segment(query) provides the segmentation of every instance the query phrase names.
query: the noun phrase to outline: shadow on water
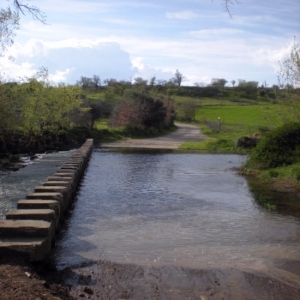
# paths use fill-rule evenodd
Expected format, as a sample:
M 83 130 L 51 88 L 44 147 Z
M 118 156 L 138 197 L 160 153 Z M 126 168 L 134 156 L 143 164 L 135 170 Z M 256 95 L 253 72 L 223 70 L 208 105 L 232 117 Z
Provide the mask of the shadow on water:
M 277 192 L 272 190 L 267 186 L 261 182 L 253 178 L 246 178 L 249 186 L 249 190 L 252 194 L 257 204 L 271 211 L 276 211 L 277 213 L 294 216 L 300 219 L 300 195 L 295 193 L 291 193 Z

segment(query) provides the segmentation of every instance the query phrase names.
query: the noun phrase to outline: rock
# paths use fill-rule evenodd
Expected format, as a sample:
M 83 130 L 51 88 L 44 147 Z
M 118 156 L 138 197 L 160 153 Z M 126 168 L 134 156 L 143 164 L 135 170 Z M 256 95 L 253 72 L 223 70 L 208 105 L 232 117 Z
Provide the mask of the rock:
M 258 138 L 250 137 L 245 136 L 240 138 L 235 142 L 235 146 L 241 148 L 245 148 L 250 149 L 256 147 L 257 144 L 259 140 Z
M 86 286 L 84 289 L 84 292 L 91 295 L 94 293 L 92 288 Z

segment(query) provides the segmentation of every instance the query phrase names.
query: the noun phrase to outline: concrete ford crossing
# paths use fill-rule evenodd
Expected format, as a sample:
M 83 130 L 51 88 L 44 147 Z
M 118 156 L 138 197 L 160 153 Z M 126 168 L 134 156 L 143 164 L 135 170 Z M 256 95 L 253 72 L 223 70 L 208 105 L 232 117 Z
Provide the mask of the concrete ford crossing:
M 44 259 L 50 252 L 55 239 L 55 233 L 59 230 L 60 224 L 68 210 L 76 192 L 87 165 L 93 149 L 93 139 L 87 139 L 85 143 L 78 149 L 73 154 L 59 169 L 53 176 L 48 177 L 47 181 L 40 186 L 35 187 L 34 192 L 27 195 L 25 199 L 18 200 L 17 209 L 9 210 L 6 216 L 6 220 L 0 220 L 0 253 L 15 253 L 27 256 L 33 261 L 39 261 Z

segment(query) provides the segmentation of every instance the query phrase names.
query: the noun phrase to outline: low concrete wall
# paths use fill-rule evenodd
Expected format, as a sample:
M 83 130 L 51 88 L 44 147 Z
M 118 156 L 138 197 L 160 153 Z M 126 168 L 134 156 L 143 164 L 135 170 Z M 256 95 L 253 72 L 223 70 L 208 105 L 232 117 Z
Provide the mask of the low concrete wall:
M 92 152 L 93 148 L 93 140 L 89 139 L 79 148 L 73 154 L 57 171 L 53 176 L 48 177 L 47 181 L 40 186 L 35 187 L 34 192 L 27 195 L 26 199 L 18 200 L 17 209 L 11 210 L 7 213 L 6 220 L 0 220 L 0 253 L 6 253 L 10 252 L 20 254 L 27 256 L 34 261 L 42 260 L 50 253 L 52 245 L 54 244 L 55 234 L 59 229 L 60 223 L 70 207 Z

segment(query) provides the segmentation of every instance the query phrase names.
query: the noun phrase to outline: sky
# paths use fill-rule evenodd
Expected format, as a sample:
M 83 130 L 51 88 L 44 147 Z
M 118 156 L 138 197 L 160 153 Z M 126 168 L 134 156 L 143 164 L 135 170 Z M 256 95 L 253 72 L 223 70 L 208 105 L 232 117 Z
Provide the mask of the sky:
M 170 80 L 177 70 L 184 76 L 182 85 L 209 84 L 212 78 L 225 78 L 229 84 L 233 80 L 257 81 L 261 84 L 266 82 L 270 86 L 277 83 L 277 73 L 279 66 L 279 61 L 283 61 L 288 56 L 295 36 L 300 41 L 300 0 L 240 0 L 230 5 L 231 18 L 224 9 L 222 0 L 105 0 L 29 0 L 25 3 L 39 7 L 46 15 L 46 26 L 28 16 L 21 16 L 20 28 L 16 33 L 13 44 L 0 59 L 0 70 L 9 81 L 32 76 L 42 67 L 48 68 L 50 79 L 55 83 L 75 84 L 82 76 L 89 77 L 100 76 L 102 82 L 108 78 L 127 81 L 139 77 L 149 80 L 154 76 L 159 80 Z M 6 8 L 13 0 L 0 0 L 0 8 Z M 14 56 L 14 60 L 6 59 L 10 55 Z

